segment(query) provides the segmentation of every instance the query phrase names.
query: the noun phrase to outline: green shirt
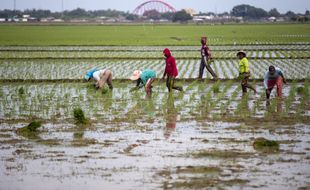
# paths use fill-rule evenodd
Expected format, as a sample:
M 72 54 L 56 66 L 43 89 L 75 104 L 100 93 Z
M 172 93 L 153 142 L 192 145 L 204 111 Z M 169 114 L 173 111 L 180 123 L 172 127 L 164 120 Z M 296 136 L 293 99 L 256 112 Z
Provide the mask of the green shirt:
M 248 59 L 245 57 L 241 59 L 239 63 L 239 74 L 245 73 L 249 72 L 249 68 Z
M 156 72 L 152 70 L 148 69 L 147 69 L 143 71 L 142 72 L 140 76 L 141 82 L 143 86 L 146 85 L 147 81 L 151 78 L 155 78 L 156 76 Z

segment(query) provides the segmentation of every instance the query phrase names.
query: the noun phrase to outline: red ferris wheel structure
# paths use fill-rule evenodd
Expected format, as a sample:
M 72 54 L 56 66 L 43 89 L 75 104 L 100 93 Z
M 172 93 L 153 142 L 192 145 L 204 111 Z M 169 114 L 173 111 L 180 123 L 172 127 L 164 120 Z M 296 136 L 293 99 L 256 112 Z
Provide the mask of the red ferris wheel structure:
M 150 0 L 143 3 L 136 7 L 134 11 L 133 10 L 133 14 L 139 15 L 143 15 L 145 11 L 155 10 L 161 13 L 170 12 L 176 12 L 175 8 L 172 7 L 172 6 L 165 2 L 161 0 Z

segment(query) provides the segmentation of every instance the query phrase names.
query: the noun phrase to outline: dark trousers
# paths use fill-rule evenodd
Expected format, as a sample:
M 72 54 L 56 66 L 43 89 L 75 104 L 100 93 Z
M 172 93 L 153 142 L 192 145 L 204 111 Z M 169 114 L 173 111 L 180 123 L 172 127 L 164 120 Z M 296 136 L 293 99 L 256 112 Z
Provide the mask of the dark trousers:
M 216 74 L 211 67 L 210 64 L 206 63 L 204 59 L 203 57 L 201 60 L 199 71 L 199 78 L 202 79 L 204 70 L 206 67 L 207 69 L 212 76 L 213 78 L 217 78 L 217 75 Z
M 166 85 L 168 89 L 169 92 L 173 91 L 171 90 L 173 89 L 181 91 L 183 90 L 182 87 L 174 86 L 175 77 L 171 76 L 167 76 Z

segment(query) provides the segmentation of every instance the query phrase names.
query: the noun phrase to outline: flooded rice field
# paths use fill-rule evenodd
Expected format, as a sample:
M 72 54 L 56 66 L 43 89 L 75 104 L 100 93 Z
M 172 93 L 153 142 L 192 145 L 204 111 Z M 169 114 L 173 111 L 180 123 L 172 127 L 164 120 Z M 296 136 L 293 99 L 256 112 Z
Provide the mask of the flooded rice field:
M 73 189 L 77 190 L 92 189 L 166 189 L 297 189 L 301 190 L 310 189 L 310 111 L 309 86 L 310 70 L 309 43 L 293 43 L 291 44 L 261 44 L 225 46 L 210 46 L 215 60 L 211 65 L 221 80 L 216 81 L 210 80 L 211 75 L 204 73 L 204 81 L 197 81 L 200 61 L 199 46 L 172 46 L 171 50 L 176 59 L 179 72 L 177 84 L 183 86 L 184 92 L 169 93 L 163 82 L 155 81 L 151 98 L 146 97 L 144 90 L 129 92 L 136 85 L 127 80 L 135 69 L 154 69 L 157 73 L 157 78 L 161 78 L 164 68 L 162 51 L 165 47 L 153 46 L 0 46 L 0 190 L 23 189 Z M 270 64 L 281 68 L 289 82 L 283 88 L 284 100 L 277 99 L 273 90 L 271 101 L 266 101 L 262 79 Z M 253 84 L 259 92 L 256 96 L 251 92 L 242 97 L 240 84 L 236 82 L 238 75 L 238 61 L 234 54 L 242 48 L 248 53 Z M 111 69 L 113 76 L 113 90 L 95 90 L 92 83 L 81 83 L 84 73 L 95 67 Z
M 33 189 L 34 185 L 39 189 L 183 189 L 310 189 L 310 115 L 309 82 L 291 82 L 283 88 L 285 100 L 277 100 L 274 93 L 271 101 L 266 103 L 262 83 L 257 81 L 255 85 L 260 94 L 256 96 L 250 91 L 247 96 L 241 96 L 241 86 L 233 81 L 204 82 L 196 81 L 186 82 L 181 80 L 177 83 L 184 86 L 184 92 L 175 92 L 170 96 L 164 84 L 158 81 L 154 83 L 152 98 L 147 98 L 143 90 L 132 92 L 128 91 L 135 84 L 116 80 L 113 91 L 105 90 L 95 91 L 91 83 L 34 83 L 2 82 L 0 90 L 0 156 L 0 179 L 1 189 Z M 42 122 L 42 126 L 31 136 L 19 132 L 19 129 L 27 125 L 34 120 Z M 260 149 L 255 146 L 255 140 L 262 138 L 275 141 L 280 145 L 274 149 Z M 81 108 L 89 121 L 84 125 L 77 124 L 74 118 L 74 108 Z

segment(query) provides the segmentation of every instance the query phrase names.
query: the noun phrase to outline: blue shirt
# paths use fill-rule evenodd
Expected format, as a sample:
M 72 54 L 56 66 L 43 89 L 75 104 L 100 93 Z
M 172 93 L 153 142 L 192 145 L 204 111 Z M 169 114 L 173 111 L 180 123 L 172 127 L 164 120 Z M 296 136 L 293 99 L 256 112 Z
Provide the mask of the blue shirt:
M 84 78 L 87 80 L 88 80 L 93 77 L 93 73 L 99 70 L 96 68 L 93 69 L 87 72 Z

